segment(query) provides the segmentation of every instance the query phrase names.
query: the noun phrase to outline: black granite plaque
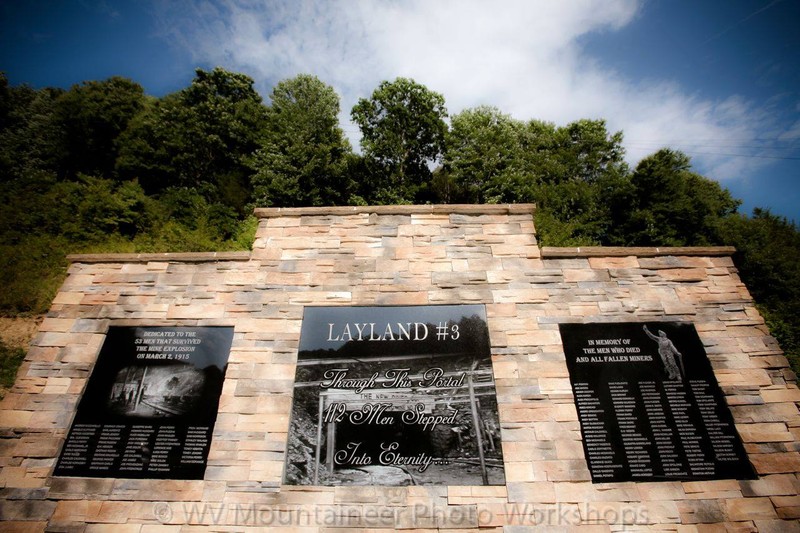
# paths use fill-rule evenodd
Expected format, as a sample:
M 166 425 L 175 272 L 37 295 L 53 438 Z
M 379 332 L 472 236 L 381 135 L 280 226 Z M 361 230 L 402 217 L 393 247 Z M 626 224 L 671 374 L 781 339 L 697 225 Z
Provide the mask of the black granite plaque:
M 203 479 L 204 472 L 233 334 L 233 327 L 110 327 L 56 466 L 54 475 L 67 476 L 138 478 Z
M 306 307 L 303 318 L 284 480 L 287 484 L 344 485 L 501 485 L 505 484 L 496 396 L 484 305 L 452 305 L 446 306 L 374 307 Z
M 593 482 L 732 479 L 751 479 L 755 477 L 710 363 L 692 323 L 646 323 L 562 324 L 560 330 L 582 432 L 584 449 Z

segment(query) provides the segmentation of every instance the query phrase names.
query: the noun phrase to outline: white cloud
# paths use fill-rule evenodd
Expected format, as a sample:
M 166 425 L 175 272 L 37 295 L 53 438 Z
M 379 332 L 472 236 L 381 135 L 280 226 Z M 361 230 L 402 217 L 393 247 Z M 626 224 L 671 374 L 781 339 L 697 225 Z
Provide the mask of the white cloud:
M 514 0 L 489 2 L 474 0 L 404 0 L 386 1 L 350 0 L 314 1 L 287 0 L 260 2 L 253 0 L 187 1 L 162 3 L 157 11 L 167 36 L 192 52 L 197 63 L 220 65 L 252 75 L 257 81 L 262 94 L 267 95 L 275 82 L 307 71 L 333 86 L 342 97 L 342 124 L 352 139 L 358 137 L 357 128 L 349 122 L 348 113 L 359 97 L 367 97 L 380 81 L 401 76 L 411 77 L 445 96 L 450 113 L 481 104 L 491 104 L 519 119 L 537 118 L 563 124 L 582 118 L 605 118 L 611 130 L 623 130 L 630 163 L 666 145 L 693 152 L 696 169 L 718 179 L 745 178 L 766 160 L 726 157 L 721 146 L 752 143 L 760 128 L 768 127 L 766 116 L 734 96 L 719 102 L 696 97 L 668 80 L 634 81 L 598 64 L 578 39 L 592 32 L 614 31 L 633 21 L 640 7 L 635 0 Z M 715 144 L 709 149 L 701 147 L 712 138 Z

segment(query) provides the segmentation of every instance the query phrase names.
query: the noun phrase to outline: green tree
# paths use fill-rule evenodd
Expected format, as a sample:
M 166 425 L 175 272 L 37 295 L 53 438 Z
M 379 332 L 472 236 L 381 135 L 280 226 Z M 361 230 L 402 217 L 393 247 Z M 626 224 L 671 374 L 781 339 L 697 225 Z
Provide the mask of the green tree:
M 195 133 L 221 138 L 230 130 L 257 140 L 259 131 L 249 129 L 247 105 L 237 106 L 236 99 L 258 99 L 254 92 L 236 91 L 238 74 L 228 79 L 218 72 L 198 85 L 162 99 L 143 97 L 142 109 L 130 120 L 134 107 L 125 107 L 142 97 L 137 85 L 120 79 L 78 84 L 68 92 L 48 88 L 36 90 L 24 85 L 12 88 L 5 77 L 0 76 L 0 287 L 0 314 L 43 313 L 48 307 L 66 272 L 66 254 L 80 252 L 148 252 L 247 249 L 252 242 L 256 219 L 239 220 L 234 210 L 221 203 L 221 177 L 229 176 L 231 169 L 246 177 L 250 171 L 243 162 L 247 150 L 234 142 L 226 142 L 211 170 L 196 187 L 173 187 L 168 180 L 150 182 L 149 197 L 132 175 L 119 174 L 116 181 L 109 170 L 116 148 L 124 148 L 129 160 L 148 178 L 155 176 L 189 180 L 189 159 L 205 155 Z M 96 177 L 76 171 L 80 168 L 104 169 L 105 176 Z M 231 160 L 223 160 L 228 147 L 233 147 Z M 221 109 L 205 110 L 210 101 Z M 264 112 L 259 100 L 255 113 Z M 161 111 L 170 119 L 161 122 Z M 241 114 L 223 113 L 227 108 Z M 218 119 L 216 125 L 208 116 Z
M 518 121 L 492 107 L 480 107 L 463 111 L 452 118 L 444 167 L 447 177 L 439 180 L 456 188 L 453 197 L 461 201 L 484 203 L 506 203 L 533 202 L 537 204 L 537 229 L 542 241 L 549 245 L 576 245 L 599 244 L 605 240 L 615 216 L 610 206 L 620 206 L 620 191 L 627 191 L 627 167 L 623 161 L 622 133 L 608 133 L 603 120 L 579 120 L 559 129 L 551 123 L 534 120 L 527 122 Z
M 130 121 L 128 129 L 119 138 L 119 153 L 116 163 L 116 171 L 122 179 L 138 179 L 148 194 L 153 194 L 172 186 L 177 186 L 181 180 L 181 171 L 173 162 L 183 151 L 188 150 L 181 142 L 189 136 L 183 131 L 183 123 L 178 119 L 179 111 L 182 106 L 178 92 L 159 98 L 147 97 L 143 110 Z
M 59 174 L 70 179 L 80 173 L 111 177 L 113 173 L 118 153 L 117 140 L 121 133 L 126 130 L 131 119 L 142 110 L 145 101 L 143 87 L 127 78 L 113 77 L 103 81 L 88 81 L 74 86 L 60 97 L 56 103 L 56 116 L 63 134 L 64 156 Z
M 592 183 L 596 182 L 610 174 L 616 174 L 627 170 L 624 161 L 624 150 L 622 146 L 623 137 L 622 132 L 609 133 L 604 120 L 581 119 L 557 130 L 555 134 L 558 149 L 556 159 L 562 166 L 562 175 L 552 175 L 553 181 L 582 181 Z
M 457 189 L 453 195 L 456 200 L 468 203 L 494 203 L 507 197 L 507 184 L 516 182 L 519 175 L 525 172 L 525 161 L 523 153 L 523 145 L 524 125 L 493 107 L 484 106 L 465 110 L 453 116 L 447 138 L 447 147 L 444 163 L 445 171 Z
M 730 193 L 717 183 L 691 171 L 690 158 L 681 152 L 663 149 L 642 160 L 637 166 L 631 177 L 631 204 L 627 218 L 609 240 L 614 244 L 652 246 L 698 246 L 720 244 L 721 239 L 718 233 L 720 221 L 736 212 L 741 202 L 731 197 Z
M 246 163 L 256 149 L 265 123 L 266 110 L 260 97 L 253 87 L 253 80 L 247 76 L 216 68 L 210 72 L 198 69 L 190 87 L 155 101 L 150 101 L 143 111 L 132 121 L 131 126 L 120 141 L 120 156 L 116 164 L 120 175 L 126 178 L 138 178 L 148 192 L 153 193 L 175 186 L 196 188 L 211 200 L 216 201 L 242 212 L 250 199 L 250 169 Z
M 359 127 L 362 134 L 361 144 L 367 163 L 371 166 L 372 190 L 368 201 L 408 203 L 431 200 L 430 184 L 432 173 L 429 167 L 440 159 L 444 150 L 447 127 L 445 121 L 447 113 L 443 96 L 410 79 L 398 77 L 394 82 L 384 81 L 375 89 L 370 99 L 360 99 L 351 112 L 352 119 Z
M 4 75 L 0 75 L 0 97 L 3 101 L 3 109 L 0 115 L 0 181 L 19 179 L 30 180 L 36 175 L 57 173 L 65 154 L 63 143 L 63 130 L 56 118 L 56 103 L 64 91 L 48 88 L 37 90 L 25 85 L 10 88 Z
M 736 247 L 734 258 L 739 273 L 756 302 L 770 329 L 789 358 L 795 371 L 800 373 L 800 232 L 795 224 L 766 210 L 756 208 L 751 218 L 740 214 L 733 214 L 725 218 L 719 225 L 719 232 L 724 243 Z
M 536 220 L 542 242 L 554 246 L 598 245 L 607 242 L 619 214 L 617 210 L 622 207 L 627 209 L 627 196 L 629 189 L 628 167 L 625 163 L 621 132 L 610 133 L 604 120 L 582 119 L 555 129 L 550 124 L 534 121 L 530 122 L 529 147 L 524 151 L 533 160 L 529 166 L 542 183 L 531 194 L 538 207 Z
M 271 106 L 268 110 L 264 138 L 251 163 L 254 173 L 252 177 L 254 202 L 260 206 L 306 206 L 337 205 L 347 202 L 350 188 L 345 175 L 346 159 L 351 149 L 338 122 L 339 98 L 334 89 L 313 76 L 304 74 L 278 83 L 270 95 Z

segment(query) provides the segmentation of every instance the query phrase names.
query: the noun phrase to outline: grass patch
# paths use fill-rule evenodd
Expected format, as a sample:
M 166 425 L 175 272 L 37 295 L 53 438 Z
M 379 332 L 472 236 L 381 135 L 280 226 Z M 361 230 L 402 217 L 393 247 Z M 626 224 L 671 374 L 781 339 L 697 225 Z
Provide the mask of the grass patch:
M 6 390 L 13 386 L 16 377 L 17 371 L 23 360 L 26 353 L 24 349 L 19 347 L 10 347 L 0 339 L 0 398 L 4 397 Z

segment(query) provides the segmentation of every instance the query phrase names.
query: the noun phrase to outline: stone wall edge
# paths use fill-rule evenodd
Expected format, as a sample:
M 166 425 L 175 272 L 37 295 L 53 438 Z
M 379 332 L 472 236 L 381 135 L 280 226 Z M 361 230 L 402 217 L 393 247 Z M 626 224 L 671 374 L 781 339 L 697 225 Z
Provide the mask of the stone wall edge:
M 542 259 L 601 257 L 625 257 L 629 256 L 642 257 L 677 256 L 724 257 L 733 255 L 736 251 L 735 247 L 727 246 L 693 247 L 610 247 L 599 246 L 595 247 L 541 247 Z
M 266 218 L 312 216 L 335 216 L 365 214 L 392 215 L 431 214 L 467 214 L 471 215 L 492 214 L 529 214 L 535 211 L 535 204 L 432 204 L 430 205 L 396 205 L 374 206 L 345 206 L 323 207 L 281 208 L 255 208 L 254 215 L 258 218 Z
M 187 262 L 191 263 L 225 261 L 249 261 L 251 257 L 250 251 L 239 251 L 237 252 L 194 252 L 172 253 L 110 253 L 88 254 L 71 254 L 66 257 L 69 263 L 135 263 L 158 262 Z

